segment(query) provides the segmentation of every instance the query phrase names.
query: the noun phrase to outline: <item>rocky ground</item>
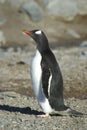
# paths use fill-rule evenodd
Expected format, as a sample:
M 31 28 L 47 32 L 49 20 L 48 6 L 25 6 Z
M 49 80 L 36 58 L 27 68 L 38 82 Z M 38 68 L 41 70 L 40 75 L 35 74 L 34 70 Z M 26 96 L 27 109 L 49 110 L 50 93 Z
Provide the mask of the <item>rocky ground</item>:
M 59 0 L 49 1 L 51 0 L 45 0 L 43 5 L 42 0 L 28 1 L 26 0 L 27 4 L 23 4 L 24 0 L 8 0 L 10 3 L 7 2 L 7 0 L 1 0 L 0 3 L 0 130 L 42 130 L 87 130 L 87 10 L 86 12 L 87 6 L 87 0 L 79 1 L 72 1 L 68 0 L 64 3 Z M 32 87 L 29 73 L 30 69 L 30 61 L 31 57 L 34 53 L 34 45 L 32 40 L 28 37 L 24 37 L 21 32 L 25 28 L 30 30 L 38 28 L 44 30 L 47 35 L 49 39 L 51 49 L 55 55 L 60 66 L 62 72 L 64 83 L 64 95 L 65 103 L 73 109 L 83 113 L 85 115 L 76 117 L 75 116 L 69 117 L 71 116 L 55 116 L 44 118 L 38 118 L 37 116 L 41 111 L 35 99 L 32 91 Z M 32 4 L 39 13 L 33 12 Z M 58 5 L 58 8 L 53 8 Z M 26 14 L 26 11 L 30 12 Z M 64 10 L 60 9 L 64 8 Z M 36 9 L 39 8 L 39 10 Z M 57 12 L 58 16 L 56 14 Z
M 67 116 L 54 116 L 45 118 L 41 118 L 37 117 L 38 111 L 40 112 L 41 111 L 38 106 L 36 100 L 32 97 L 21 95 L 14 92 L 3 92 L 1 93 L 0 94 L 0 129 L 3 130 L 34 130 L 32 129 L 38 130 L 42 129 L 43 130 L 72 130 L 86 130 L 87 128 L 87 115 L 85 116 L 80 117 L 76 117 L 72 116 L 73 117 Z M 71 105 L 72 107 L 72 108 L 77 110 L 81 112 L 87 113 L 87 108 L 86 103 L 87 105 L 87 100 L 81 100 L 73 98 L 69 98 L 65 101 Z
M 15 53 L 14 48 L 8 48 L 6 52 L 2 49 L 0 57 L 0 129 L 3 130 L 23 130 L 27 129 L 32 130 L 34 129 L 39 130 L 39 129 L 46 130 L 72 130 L 70 129 L 77 130 L 86 130 L 87 128 L 87 72 L 86 74 L 87 66 L 87 52 L 85 47 L 74 47 L 70 48 L 60 47 L 52 48 L 52 49 L 59 63 L 63 75 L 64 83 L 64 93 L 65 103 L 73 109 L 74 109 L 85 114 L 85 115 L 77 117 L 71 116 L 73 117 L 67 116 L 55 116 L 44 118 L 38 118 L 37 116 L 41 111 L 34 97 L 31 87 L 31 83 L 29 73 L 30 58 L 33 54 L 35 50 L 28 51 L 28 52 L 24 50 L 24 52 L 20 47 Z

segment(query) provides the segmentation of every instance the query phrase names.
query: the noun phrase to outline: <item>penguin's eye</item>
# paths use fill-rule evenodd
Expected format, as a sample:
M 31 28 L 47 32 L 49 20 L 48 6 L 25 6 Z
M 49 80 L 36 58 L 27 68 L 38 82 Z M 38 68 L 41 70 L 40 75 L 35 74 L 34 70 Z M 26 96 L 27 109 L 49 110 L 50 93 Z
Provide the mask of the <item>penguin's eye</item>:
M 39 30 L 34 33 L 36 34 L 41 34 L 41 30 Z

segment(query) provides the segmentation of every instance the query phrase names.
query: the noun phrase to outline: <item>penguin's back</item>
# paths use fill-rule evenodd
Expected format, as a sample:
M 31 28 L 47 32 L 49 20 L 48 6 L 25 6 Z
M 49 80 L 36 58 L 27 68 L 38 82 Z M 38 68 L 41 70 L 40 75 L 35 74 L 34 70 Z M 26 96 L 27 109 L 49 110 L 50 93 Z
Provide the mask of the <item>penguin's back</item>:
M 42 78 L 43 90 L 45 94 L 46 98 L 47 97 L 52 108 L 56 110 L 59 110 L 64 108 L 63 93 L 63 80 L 61 72 L 58 64 L 54 55 L 51 51 L 51 50 L 48 51 L 44 53 L 46 54 L 42 54 L 41 66 L 42 68 Z

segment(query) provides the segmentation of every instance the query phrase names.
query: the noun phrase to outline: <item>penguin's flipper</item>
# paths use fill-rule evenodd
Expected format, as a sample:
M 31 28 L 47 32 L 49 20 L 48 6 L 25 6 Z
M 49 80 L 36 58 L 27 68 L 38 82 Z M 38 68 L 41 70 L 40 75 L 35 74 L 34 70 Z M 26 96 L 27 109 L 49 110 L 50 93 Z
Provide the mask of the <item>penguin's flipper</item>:
M 42 73 L 42 86 L 44 93 L 47 99 L 48 97 L 49 99 L 49 93 L 51 78 L 50 80 L 51 74 L 51 73 L 50 69 L 47 64 L 43 61 L 42 63 L 41 61 Z

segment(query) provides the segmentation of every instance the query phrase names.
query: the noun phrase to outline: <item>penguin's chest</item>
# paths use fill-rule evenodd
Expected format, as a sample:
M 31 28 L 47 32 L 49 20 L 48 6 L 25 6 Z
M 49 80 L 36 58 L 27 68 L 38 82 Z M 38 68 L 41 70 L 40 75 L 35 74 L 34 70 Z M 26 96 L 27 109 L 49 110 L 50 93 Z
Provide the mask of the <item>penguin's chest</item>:
M 41 62 L 42 58 L 41 55 L 37 49 L 36 54 L 32 60 L 31 67 L 31 73 L 30 71 L 31 77 L 33 90 L 38 102 L 40 106 L 43 110 L 45 113 L 49 113 L 52 112 L 52 109 L 47 98 L 46 99 L 44 92 L 43 94 L 42 80 L 42 75 Z
M 41 55 L 38 50 L 37 50 L 35 55 L 32 60 L 31 65 L 31 72 L 30 72 L 32 83 L 33 90 L 35 94 L 36 98 L 39 94 L 39 92 L 41 88 L 41 80 L 42 76 L 41 63 L 41 59 L 42 59 Z

